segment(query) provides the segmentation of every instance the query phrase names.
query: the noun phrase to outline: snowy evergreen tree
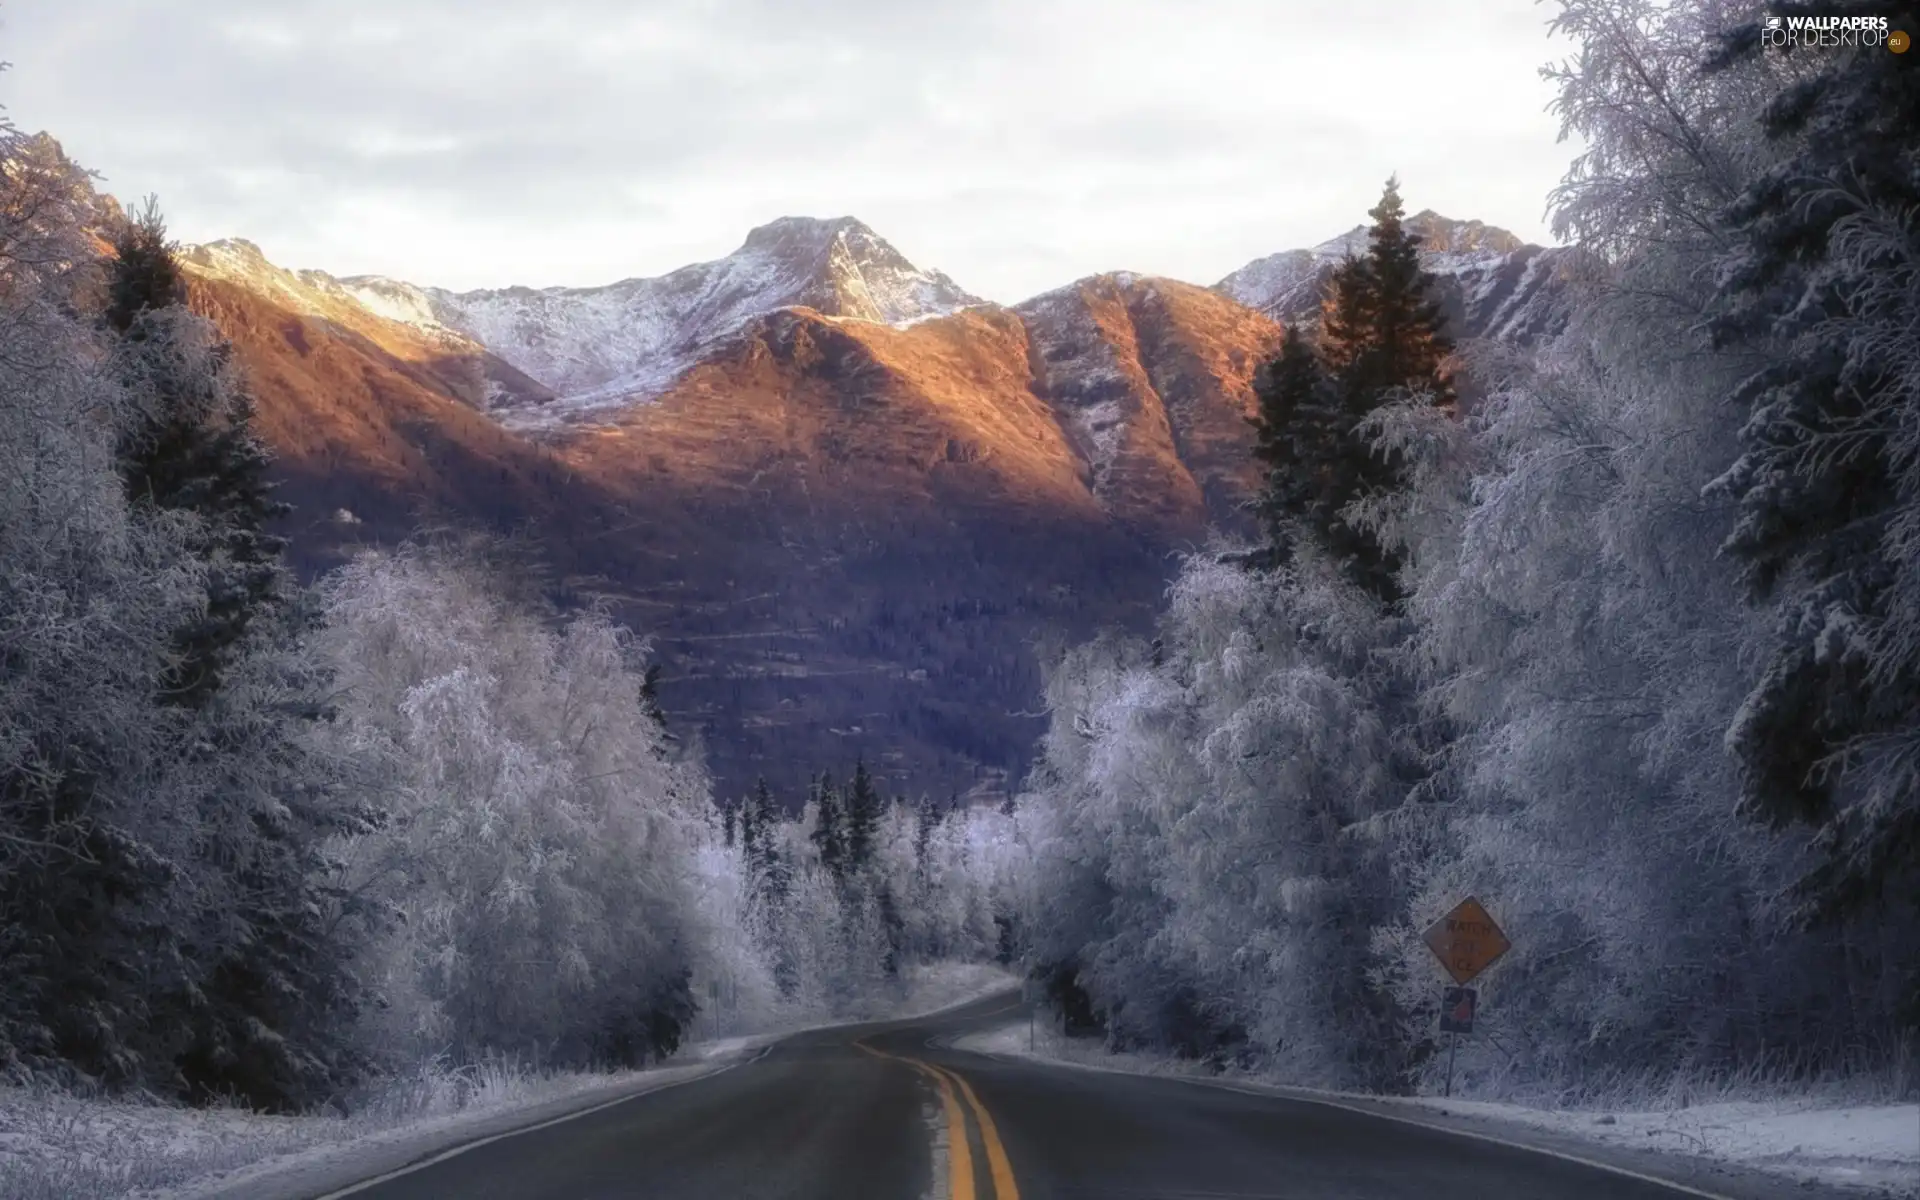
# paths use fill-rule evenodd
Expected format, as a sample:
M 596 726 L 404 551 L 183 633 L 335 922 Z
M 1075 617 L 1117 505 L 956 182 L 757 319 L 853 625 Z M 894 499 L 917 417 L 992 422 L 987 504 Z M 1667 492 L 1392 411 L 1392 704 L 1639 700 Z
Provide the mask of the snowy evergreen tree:
M 126 487 L 124 449 L 153 413 L 183 393 L 218 406 L 239 390 L 211 329 L 178 305 L 132 307 L 126 295 L 178 299 L 158 225 L 131 253 L 161 282 L 108 292 L 138 336 L 92 317 L 90 228 L 100 221 L 83 178 L 47 139 L 7 136 L 0 152 L 5 336 L 20 340 L 6 354 L 0 396 L 8 412 L 0 564 L 0 623 L 8 649 L 0 668 L 0 941 L 10 981 L 0 988 L 0 1055 L 16 1067 L 201 1097 L 238 1094 L 261 1105 L 305 1105 L 351 1076 L 359 1062 L 346 1033 L 357 998 L 343 942 L 360 928 L 354 919 L 323 923 L 324 839 L 356 823 L 351 750 L 325 746 L 312 721 L 330 684 L 304 644 L 299 611 L 283 607 L 228 625 L 217 642 L 221 686 L 182 690 L 181 664 L 214 643 L 199 636 L 220 613 L 233 552 L 274 573 L 273 550 L 232 517 L 254 493 L 243 483 L 238 505 L 206 504 L 207 492 L 156 505 Z
M 814 783 L 811 807 L 813 815 L 809 838 L 823 868 L 835 881 L 844 881 L 848 868 L 847 842 L 842 798 L 833 785 L 830 772 L 823 771 Z
M 1779 74 L 1761 118 L 1780 159 L 1746 184 L 1728 212 L 1733 234 L 1721 257 L 1722 298 L 1715 315 L 1721 341 L 1765 356 L 1732 390 L 1732 399 L 1752 415 L 1740 432 L 1741 454 L 1714 487 L 1740 503 L 1740 520 L 1726 541 L 1753 595 L 1776 611 L 1776 636 L 1769 661 L 1728 734 L 1743 766 L 1742 803 L 1767 821 L 1808 823 L 1819 830 L 1823 857 L 1802 888 L 1810 913 L 1827 916 L 1889 901 L 1910 909 L 1920 883 L 1920 467 L 1920 375 L 1913 332 L 1920 305 L 1912 284 L 1920 261 L 1920 80 L 1902 57 L 1876 47 L 1836 51 Z M 1719 69 L 1752 71 L 1761 43 L 1756 26 L 1730 31 Z M 1876 3 L 1843 3 L 1819 8 L 1790 3 L 1778 11 L 1788 15 L 1884 16 L 1896 11 Z
M 917 874 L 924 876 L 933 834 L 942 816 L 928 796 L 923 795 L 914 807 L 914 824 L 913 843 L 914 861 Z
M 1355 582 L 1388 604 L 1399 600 L 1398 559 L 1355 514 L 1354 508 L 1404 487 L 1403 469 L 1392 449 L 1377 445 L 1363 427 L 1369 416 L 1387 403 L 1411 394 L 1444 411 L 1454 404 L 1446 363 L 1453 346 L 1443 333 L 1439 307 L 1432 297 L 1433 277 L 1420 265 L 1418 238 L 1406 228 L 1397 179 L 1390 179 L 1371 216 L 1367 253 L 1347 259 L 1334 274 L 1322 317 L 1319 350 L 1331 381 L 1333 412 L 1325 425 L 1297 350 L 1295 365 L 1274 381 L 1292 388 L 1307 422 L 1294 446 L 1310 497 L 1291 501 L 1336 564 Z
M 883 802 L 863 759 L 856 761 L 855 771 L 845 797 L 843 830 L 846 870 L 854 875 L 864 872 L 873 864 L 876 849 L 875 842 L 882 813 Z
M 212 338 L 208 325 L 184 310 L 184 289 L 159 210 L 151 202 L 117 235 L 109 287 L 108 324 L 122 335 L 121 362 L 142 401 L 121 440 L 121 468 L 129 498 L 137 505 L 191 513 L 199 519 L 198 551 L 207 562 L 207 599 L 204 612 L 176 633 L 179 661 L 165 691 L 171 703 L 202 706 L 214 692 L 251 622 L 282 590 L 281 538 L 268 532 L 268 524 L 290 511 L 271 497 L 268 452 L 251 431 L 252 403 L 229 365 L 230 347 Z
M 766 905 L 777 904 L 786 892 L 788 865 L 782 851 L 783 841 L 781 834 L 785 818 L 766 783 L 761 779 L 747 805 L 747 816 L 754 835 L 748 850 L 748 861 L 757 894 Z
M 1335 503 L 1330 477 L 1344 431 L 1335 398 L 1312 345 L 1294 326 L 1285 329 L 1279 355 L 1260 372 L 1255 383 L 1258 411 L 1250 420 L 1255 432 L 1253 456 L 1266 469 L 1262 488 L 1253 505 L 1266 531 L 1267 545 L 1259 561 L 1263 565 L 1278 565 L 1291 559 L 1292 544 L 1303 530 L 1323 531 L 1332 527 L 1335 517 L 1327 506 Z
M 122 336 L 134 338 L 145 336 L 137 326 L 143 314 L 160 311 L 186 303 L 185 283 L 156 198 L 150 196 L 132 213 L 114 237 L 114 254 L 108 282 L 105 319 L 109 327 Z

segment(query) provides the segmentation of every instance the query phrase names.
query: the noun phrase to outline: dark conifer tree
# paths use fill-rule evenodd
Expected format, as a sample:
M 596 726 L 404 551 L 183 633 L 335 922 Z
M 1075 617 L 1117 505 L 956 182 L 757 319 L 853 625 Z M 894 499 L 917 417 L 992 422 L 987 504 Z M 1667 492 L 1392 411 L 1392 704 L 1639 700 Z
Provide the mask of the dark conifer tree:
M 148 197 L 117 235 L 114 242 L 115 257 L 108 283 L 107 307 L 104 316 L 109 326 L 120 335 L 137 338 L 144 335 L 135 326 L 143 313 L 160 311 L 185 302 L 187 291 L 155 197 Z
M 1265 374 L 1277 410 L 1283 405 L 1305 416 L 1305 425 L 1290 442 L 1291 452 L 1277 450 L 1278 431 L 1265 434 L 1267 459 L 1303 476 L 1278 486 L 1271 480 L 1261 502 L 1275 512 L 1294 514 L 1302 527 L 1314 535 L 1349 578 L 1387 604 L 1399 602 L 1398 557 L 1345 514 L 1354 502 L 1404 486 L 1403 466 L 1394 455 L 1376 449 L 1360 426 L 1377 409 L 1401 396 L 1417 395 L 1450 410 L 1455 396 L 1444 365 L 1451 350 L 1437 303 L 1431 297 L 1433 278 L 1420 265 L 1418 237 L 1406 227 L 1397 178 L 1389 180 L 1373 216 L 1367 253 L 1347 259 L 1334 273 L 1323 309 L 1319 350 L 1328 378 L 1329 402 L 1319 403 L 1301 347 L 1283 344 L 1282 355 Z
M 846 865 L 850 873 L 861 873 L 872 864 L 875 853 L 875 840 L 881 815 L 882 799 L 862 759 L 857 760 L 855 772 L 846 797 L 845 830 Z
M 761 841 L 766 835 L 761 826 L 761 796 L 768 790 L 764 777 L 756 779 L 755 790 L 741 802 L 739 819 L 741 848 L 745 862 L 750 870 L 755 869 L 759 858 Z
M 819 854 L 822 865 L 837 880 L 844 880 L 847 872 L 845 832 L 841 798 L 833 785 L 830 774 L 823 771 L 814 786 L 814 799 L 818 821 L 810 837 Z
M 747 805 L 753 832 L 748 861 L 754 875 L 756 894 L 764 904 L 775 904 L 785 897 L 788 885 L 788 869 L 781 852 L 778 830 L 784 819 L 772 794 L 765 781 L 761 779 Z
M 930 798 L 923 794 L 915 808 L 914 850 L 916 867 L 924 872 L 930 848 L 932 837 L 940 817 Z
M 147 996 L 146 1072 L 197 1097 L 237 1093 L 262 1106 L 305 1106 L 351 1074 L 356 1064 L 345 1044 L 348 1018 L 360 998 L 339 940 L 359 915 L 328 919 L 322 844 L 353 817 L 309 767 L 296 725 L 326 717 L 326 682 L 299 652 L 313 618 L 287 591 L 281 539 L 267 531 L 289 508 L 272 498 L 268 452 L 252 431 L 253 405 L 227 365 L 232 351 L 186 310 L 182 275 L 157 207 L 150 201 L 116 236 L 103 324 L 121 339 L 120 362 L 143 406 L 122 431 L 117 464 L 132 509 L 190 513 L 196 520 L 188 547 L 205 578 L 205 604 L 173 637 L 174 660 L 163 677 L 158 703 L 192 714 L 181 721 L 180 770 L 200 780 L 196 812 L 181 814 L 200 830 L 199 890 L 215 900 L 172 934 L 174 946 L 146 953 L 173 961 L 172 984 L 152 986 Z M 225 685 L 244 665 L 256 680 L 256 695 L 230 695 Z M 112 894 L 121 882 L 102 878 L 99 887 Z
M 1426 394 L 1436 405 L 1451 409 L 1455 396 L 1444 365 L 1453 348 L 1444 331 L 1444 318 L 1433 296 L 1434 278 L 1421 264 L 1419 236 L 1407 227 L 1397 178 L 1389 178 L 1379 203 L 1372 209 L 1367 252 L 1342 264 L 1323 314 L 1322 352 L 1349 411 L 1357 418 L 1371 412 L 1396 388 Z
M 116 237 L 105 320 L 129 344 L 128 367 L 139 374 L 150 404 L 125 431 L 120 446 L 121 473 L 129 500 L 137 506 L 189 511 L 202 519 L 198 554 L 206 563 L 207 601 L 203 614 L 175 635 L 179 659 L 165 690 L 165 701 L 194 709 L 205 705 L 220 686 L 223 673 L 255 617 L 278 600 L 283 587 L 282 540 L 267 529 L 290 508 L 272 498 L 269 453 L 252 431 L 252 400 L 218 369 L 231 352 L 225 344 L 214 349 L 214 370 L 193 370 L 167 342 L 188 333 L 175 317 L 185 299 L 180 270 L 157 207 L 150 201 Z
M 1248 420 L 1255 430 L 1254 457 L 1266 468 L 1262 491 L 1253 504 L 1266 533 L 1267 546 L 1255 565 L 1274 566 L 1290 559 L 1292 540 L 1302 528 L 1326 537 L 1333 524 L 1331 481 L 1333 461 L 1341 443 L 1342 429 L 1331 388 L 1310 343 L 1294 326 L 1285 329 L 1279 356 L 1261 371 L 1255 381 L 1258 412 Z
M 1785 75 L 1761 125 L 1787 153 L 1733 204 L 1716 333 L 1722 344 L 1751 348 L 1763 363 L 1731 397 L 1752 414 L 1741 433 L 1741 455 L 1713 489 L 1739 505 L 1739 519 L 1725 550 L 1743 563 L 1752 595 L 1781 611 L 1773 653 L 1728 736 L 1742 768 L 1744 808 L 1767 822 L 1813 826 L 1824 861 L 1800 884 L 1806 916 L 1833 919 L 1890 903 L 1911 916 L 1920 888 L 1920 776 L 1911 747 L 1920 741 L 1920 643 L 1916 631 L 1913 434 L 1920 412 L 1909 383 L 1920 310 L 1907 283 L 1920 229 L 1920 77 L 1909 58 L 1874 48 L 1807 56 L 1806 69 Z M 1845 1 L 1817 6 L 1788 3 L 1769 12 L 1827 17 L 1899 15 L 1886 5 Z M 1718 64 L 1723 67 L 1762 52 L 1757 26 L 1729 32 Z M 1910 984 L 1914 1018 L 1920 1021 L 1920 985 Z
M 668 729 L 667 717 L 660 703 L 659 690 L 659 680 L 662 668 L 660 663 L 652 663 L 647 666 L 643 675 L 640 697 L 641 710 L 662 730 L 668 741 L 676 740 L 674 736 Z

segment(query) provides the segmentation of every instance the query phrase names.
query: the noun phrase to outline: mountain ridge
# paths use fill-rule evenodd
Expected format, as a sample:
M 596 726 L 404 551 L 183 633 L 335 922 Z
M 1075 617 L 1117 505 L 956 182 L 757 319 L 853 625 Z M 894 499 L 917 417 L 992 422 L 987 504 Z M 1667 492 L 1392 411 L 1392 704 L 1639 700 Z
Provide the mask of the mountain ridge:
M 1015 786 L 1036 738 L 1043 646 L 1075 642 L 1102 628 L 1147 629 L 1181 554 L 1250 530 L 1245 505 L 1260 481 L 1249 451 L 1255 374 L 1277 347 L 1283 323 L 1311 319 L 1313 273 L 1241 273 L 1235 290 L 1119 271 L 1092 275 L 1009 307 L 978 300 L 940 272 L 923 271 L 854 219 L 784 218 L 756 228 L 730 258 L 602 288 L 485 291 L 456 312 L 449 294 L 386 279 L 278 269 L 249 244 L 230 241 L 184 251 L 195 302 L 232 340 L 256 382 L 261 428 L 306 519 L 291 532 L 303 572 L 318 572 L 362 546 L 392 543 L 423 523 L 489 528 L 537 546 L 556 601 L 601 604 L 654 640 L 669 719 L 704 746 L 723 792 L 744 792 L 760 774 L 793 796 L 809 771 L 863 756 L 893 791 L 1000 796 Z M 1503 231 L 1467 222 L 1451 224 L 1428 259 L 1464 280 L 1458 304 L 1502 337 L 1542 325 L 1553 287 L 1535 246 L 1503 250 Z M 1482 281 L 1532 272 L 1527 288 L 1488 289 Z
M 1476 220 L 1455 220 L 1426 209 L 1406 219 L 1407 228 L 1420 238 L 1422 264 L 1435 275 L 1437 297 L 1456 343 L 1486 338 L 1527 346 L 1550 336 L 1564 324 L 1563 296 L 1580 260 L 1574 249 L 1529 244 L 1507 230 Z M 1345 257 L 1365 252 L 1369 227 L 1360 225 L 1311 248 L 1283 251 L 1250 261 L 1213 285 L 1213 289 L 1278 320 L 1316 327 L 1326 284 Z

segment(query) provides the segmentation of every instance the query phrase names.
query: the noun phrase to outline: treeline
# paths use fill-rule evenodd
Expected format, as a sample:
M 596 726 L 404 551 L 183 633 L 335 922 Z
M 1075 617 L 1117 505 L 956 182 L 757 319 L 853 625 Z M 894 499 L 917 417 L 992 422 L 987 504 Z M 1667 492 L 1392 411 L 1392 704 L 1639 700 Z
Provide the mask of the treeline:
M 748 797 L 723 809 L 723 839 L 743 857 L 747 881 L 746 924 L 754 931 L 774 988 L 782 1001 L 816 1007 L 826 1002 L 843 1007 L 885 996 L 906 965 L 943 961 L 985 961 L 1006 956 L 1006 913 L 1020 866 L 1010 813 L 885 796 L 861 759 L 842 788 L 826 770 L 816 776 L 797 812 L 780 802 L 762 780 Z
M 1761 53 L 1757 27 L 1726 28 L 1721 5 L 1562 0 L 1555 27 L 1579 43 L 1576 58 L 1553 71 L 1564 126 L 1587 147 L 1553 198 L 1556 230 L 1578 248 L 1564 332 L 1540 350 L 1449 345 L 1392 184 L 1376 210 L 1368 248 L 1336 271 L 1317 330 L 1293 330 L 1260 381 L 1263 545 L 1190 559 L 1153 642 L 1106 637 L 1068 653 L 1049 678 L 1051 725 L 1021 823 L 1035 847 L 1034 901 L 1020 914 L 1024 951 L 1067 1012 L 1115 1041 L 1271 1065 L 1305 1082 L 1402 1090 L 1433 1082 L 1440 975 L 1418 933 L 1459 899 L 1478 893 L 1516 944 L 1483 983 L 1481 1031 L 1463 1050 L 1474 1086 L 1557 1096 L 1744 1072 L 1802 1077 L 1889 1068 L 1914 1050 L 1920 1003 L 1920 572 L 1916 569 L 1920 218 L 1920 75 L 1885 50 Z
M 185 282 L 157 209 L 122 215 L 49 140 L 0 128 L 0 1081 L 147 1090 L 195 1101 L 230 1099 L 281 1109 L 352 1105 L 396 1072 L 506 1058 L 536 1069 L 633 1065 L 673 1051 L 724 978 L 733 1017 L 763 1024 L 849 1010 L 898 993 L 891 976 L 923 955 L 993 952 L 986 851 L 997 832 L 959 815 L 928 825 L 889 805 L 814 843 L 820 825 L 756 817 L 750 840 L 730 836 L 701 764 L 664 731 L 643 641 L 595 611 L 562 613 L 524 586 L 498 547 L 431 541 L 366 554 L 309 588 L 285 568 L 275 501 L 245 379 L 216 329 L 188 308 Z

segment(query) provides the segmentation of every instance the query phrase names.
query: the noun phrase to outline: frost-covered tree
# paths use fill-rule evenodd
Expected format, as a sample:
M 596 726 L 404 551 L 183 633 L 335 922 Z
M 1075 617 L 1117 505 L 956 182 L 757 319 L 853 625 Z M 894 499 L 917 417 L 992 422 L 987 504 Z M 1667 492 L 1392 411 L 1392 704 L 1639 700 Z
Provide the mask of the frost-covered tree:
M 177 659 L 165 692 L 168 702 L 194 707 L 207 703 L 256 615 L 273 604 L 283 587 L 282 540 L 267 528 L 289 508 L 272 498 L 268 452 L 252 431 L 252 400 L 228 361 L 231 351 L 206 321 L 188 312 L 180 271 L 157 206 L 151 201 L 117 232 L 109 270 L 107 323 L 119 336 L 117 359 L 137 401 L 120 437 L 121 472 L 132 504 L 193 514 L 197 553 L 205 562 L 207 598 L 203 608 L 176 633 Z
M 75 314 L 84 311 L 100 282 L 87 233 L 96 218 L 87 177 L 46 140 L 26 138 L 0 129 L 0 495 L 0 960 L 0 1057 L 11 1070 L 68 1070 L 115 1082 L 131 1082 L 152 1066 L 140 1052 L 146 1024 L 145 947 L 174 948 L 182 918 L 171 874 L 188 851 L 184 825 L 169 821 L 140 778 L 165 754 L 171 730 L 151 702 L 167 663 L 166 632 L 190 612 L 197 577 L 177 522 L 142 521 L 129 511 L 113 470 L 113 435 L 132 402 L 121 382 L 101 366 L 103 348 Z
M 414 548 L 363 557 L 330 580 L 326 641 L 339 666 L 340 707 L 350 735 L 390 763 L 389 816 L 381 829 L 341 844 L 342 893 L 385 906 L 399 918 L 392 936 L 370 947 L 363 966 L 386 1000 L 370 1019 L 386 1053 L 409 1055 L 448 1045 L 462 1059 L 505 1052 L 561 1063 L 632 1062 L 672 1050 L 693 1011 L 692 972 L 710 950 L 698 942 L 698 850 L 714 831 L 699 769 L 664 754 L 661 729 L 642 701 L 644 647 L 618 626 L 589 613 L 556 625 L 502 596 L 491 572 L 451 551 Z
M 1466 1086 L 1549 1097 L 1638 1090 L 1752 1070 L 1833 1071 L 1896 1046 L 1920 951 L 1913 915 L 1897 903 L 1911 799 L 1897 726 L 1861 724 L 1875 703 L 1904 711 L 1899 640 L 1898 360 L 1885 351 L 1904 324 L 1905 226 L 1832 193 L 1846 185 L 1801 140 L 1867 95 L 1889 102 L 1881 69 L 1842 82 L 1840 64 L 1747 56 L 1704 72 L 1702 51 L 1746 13 L 1713 1 L 1563 0 L 1557 25 L 1580 49 L 1555 70 L 1561 117 L 1585 147 L 1554 203 L 1573 309 L 1566 334 L 1537 353 L 1466 347 L 1477 402 L 1458 414 L 1408 388 L 1361 413 L 1354 427 L 1395 476 L 1340 507 L 1395 568 L 1391 611 L 1307 559 L 1264 573 L 1210 558 L 1188 564 L 1155 644 L 1105 638 L 1068 654 L 1048 682 L 1052 720 L 1021 824 L 1035 863 L 1021 922 L 1028 965 L 1049 977 L 1056 1001 L 1118 1037 L 1204 1054 L 1251 1053 L 1302 1079 L 1390 1085 L 1431 1072 L 1433 1003 L 1444 978 L 1417 934 L 1466 893 L 1483 897 L 1516 945 L 1480 985 L 1485 1035 L 1466 1046 Z M 1802 757 L 1786 775 L 1825 790 L 1820 842 L 1744 818 L 1755 765 L 1747 739 L 1762 716 L 1796 725 L 1769 752 Z M 1718 274 L 1733 261 L 1782 286 L 1735 310 L 1759 322 L 1732 337 Z M 1824 203 L 1850 214 L 1770 268 L 1753 257 L 1763 238 L 1821 218 Z M 1811 881 L 1836 920 L 1818 931 L 1798 923 L 1785 894 L 1817 862 Z M 1755 558 L 1742 530 L 1775 536 L 1776 590 L 1749 604 Z M 1883 401 L 1878 424 L 1838 420 L 1833 380 Z M 1881 503 L 1878 517 L 1825 529 L 1817 503 Z M 1847 494 L 1839 484 L 1877 453 L 1885 486 Z M 1807 606 L 1825 580 L 1865 571 L 1875 590 L 1828 590 Z M 1790 176 L 1800 194 L 1789 212 L 1757 202 Z M 1356 339 L 1336 321 L 1323 346 L 1336 363 Z M 1783 691 L 1782 660 L 1819 688 Z M 1762 400 L 1758 419 L 1725 401 L 1743 393 Z M 1855 434 L 1856 462 L 1822 431 Z M 1755 120 L 1777 94 L 1772 137 Z M 1889 118 L 1859 136 L 1901 137 Z M 1867 152 L 1836 133 L 1834 155 Z
M 93 236 L 115 218 L 51 141 L 5 133 L 0 143 L 0 452 L 0 838 L 0 1056 L 12 1069 L 280 1105 L 307 1104 L 351 1075 L 357 1059 L 343 1034 L 357 997 L 341 944 L 347 927 L 321 925 L 322 839 L 355 820 L 350 764 L 324 747 L 310 719 L 326 689 L 325 670 L 303 646 L 297 613 L 288 609 L 225 641 L 223 667 L 231 685 L 188 706 L 177 702 L 184 647 L 178 635 L 205 618 L 221 559 L 209 549 L 213 513 L 188 505 L 147 505 L 127 495 L 118 450 L 162 396 L 152 372 L 127 370 L 126 347 L 97 314 L 105 292 Z M 177 306 L 142 312 L 157 353 L 163 332 L 168 378 L 200 395 L 225 396 L 237 387 L 206 325 Z
M 814 783 L 809 808 L 811 813 L 809 838 L 821 865 L 836 881 L 843 880 L 847 870 L 847 847 L 843 799 L 833 783 L 830 772 L 823 771 Z
M 1398 803 L 1388 737 L 1371 690 L 1378 673 L 1368 665 L 1384 620 L 1369 599 L 1314 557 L 1277 575 L 1203 557 L 1191 559 L 1172 595 L 1156 652 L 1137 642 L 1103 639 L 1069 653 L 1048 682 L 1052 717 L 1035 790 L 1023 805 L 1022 825 L 1033 842 L 1035 885 L 1022 921 L 1029 963 L 1051 977 L 1061 1000 L 1081 993 L 1117 1041 L 1168 1046 L 1193 1055 L 1255 1053 L 1319 1082 L 1392 1087 L 1404 1071 L 1404 1048 L 1370 979 L 1369 928 L 1389 910 L 1389 882 L 1380 868 L 1384 815 Z
M 1489 394 L 1464 427 L 1410 407 L 1387 413 L 1375 426 L 1411 463 L 1415 485 L 1379 526 L 1403 552 L 1429 700 L 1448 716 L 1456 737 L 1446 756 L 1457 799 L 1444 820 L 1400 851 L 1415 888 L 1403 920 L 1376 933 L 1383 953 L 1400 961 L 1384 976 L 1410 1009 L 1440 981 L 1416 932 L 1466 892 L 1482 895 L 1515 940 L 1515 951 L 1482 983 L 1487 1042 L 1476 1041 L 1469 1068 L 1492 1087 L 1595 1090 L 1751 1068 L 1788 1043 L 1804 1062 L 1836 1062 L 1850 1045 L 1885 1044 L 1899 972 L 1899 928 L 1858 925 L 1838 939 L 1797 930 L 1778 898 L 1805 863 L 1801 845 L 1738 818 L 1740 777 L 1721 746 L 1756 678 L 1770 614 L 1745 606 L 1735 565 L 1715 553 L 1736 527 L 1736 507 L 1715 483 L 1735 461 L 1743 417 L 1723 399 L 1772 354 L 1765 346 L 1715 344 L 1708 330 L 1718 304 L 1712 269 L 1735 242 L 1721 215 L 1776 158 L 1752 123 L 1781 68 L 1765 61 L 1703 75 L 1700 50 L 1727 22 L 1721 6 L 1568 0 L 1557 23 L 1581 45 L 1577 58 L 1555 71 L 1563 120 L 1587 146 L 1555 200 L 1559 232 L 1589 251 L 1568 332 L 1536 358 L 1475 352 Z
M 1723 288 L 1714 311 L 1720 339 L 1765 356 L 1729 390 L 1749 418 L 1740 432 L 1741 454 L 1714 486 L 1740 503 L 1740 519 L 1725 542 L 1752 593 L 1777 611 L 1772 651 L 1729 735 L 1743 765 L 1743 801 L 1754 814 L 1777 823 L 1804 822 L 1819 830 L 1824 854 L 1802 887 L 1811 914 L 1828 916 L 1889 902 L 1908 911 L 1920 882 L 1920 552 L 1920 379 L 1914 331 L 1920 312 L 1920 148 L 1920 83 L 1903 59 L 1879 47 L 1812 53 L 1763 55 L 1757 26 L 1747 21 L 1728 35 L 1718 66 L 1726 73 L 1770 77 L 1761 121 L 1776 161 L 1746 182 L 1729 210 L 1732 229 L 1718 261 Z M 1819 16 L 1886 16 L 1896 11 L 1881 4 L 1847 3 L 1817 8 Z M 1814 7 L 1789 3 L 1781 13 L 1816 16 Z

